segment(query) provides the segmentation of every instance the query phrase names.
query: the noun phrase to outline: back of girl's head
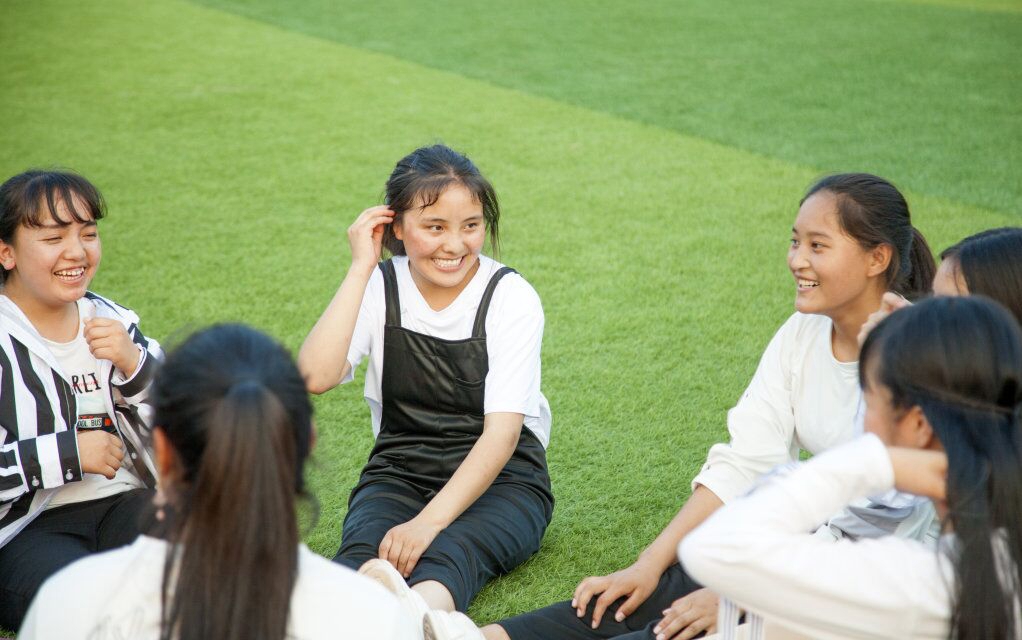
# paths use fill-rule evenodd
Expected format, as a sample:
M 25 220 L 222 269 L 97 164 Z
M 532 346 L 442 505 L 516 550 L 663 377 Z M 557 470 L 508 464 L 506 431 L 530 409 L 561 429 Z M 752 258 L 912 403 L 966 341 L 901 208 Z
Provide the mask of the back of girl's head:
M 964 239 L 941 253 L 941 260 L 950 261 L 955 271 L 963 278 L 969 293 L 988 296 L 1000 303 L 1013 313 L 1022 325 L 1022 227 L 1006 227 L 987 230 Z
M 52 222 L 63 225 L 101 219 L 105 211 L 105 204 L 99 190 L 82 176 L 68 171 L 32 169 L 11 177 L 0 186 L 0 241 L 11 244 L 19 226 L 36 227 Z M 63 219 L 57 210 L 62 203 L 73 220 Z M 8 271 L 4 270 L 1 278 L 6 279 Z
M 868 337 L 861 352 L 860 371 L 864 386 L 874 382 L 889 388 L 896 408 L 920 407 L 948 456 L 947 498 L 948 514 L 946 523 L 955 531 L 956 543 L 953 559 L 956 575 L 952 637 L 967 639 L 1015 637 L 1017 590 L 1022 583 L 1022 425 L 1022 331 L 1012 315 L 999 304 L 983 297 L 945 297 L 926 300 L 888 316 Z
M 886 288 L 914 299 L 929 292 L 936 269 L 932 254 L 923 236 L 912 225 L 907 201 L 894 185 L 879 176 L 863 173 L 847 173 L 826 176 L 809 188 L 802 202 L 819 192 L 830 193 L 835 197 L 839 222 L 843 231 L 865 249 L 870 250 L 882 245 L 889 245 L 893 249 L 890 263 L 884 275 Z
M 177 466 L 163 484 L 169 493 L 168 536 L 172 546 L 164 579 L 163 638 L 284 638 L 288 607 L 296 573 L 299 536 L 294 498 L 303 492 L 303 463 L 309 454 L 312 438 L 312 410 L 302 378 L 287 351 L 264 334 L 240 325 L 220 325 L 195 333 L 169 355 L 154 384 L 155 423 L 172 447 Z M 172 593 L 168 592 L 169 567 L 178 563 L 178 577 Z
M 467 189 L 482 206 L 484 219 L 493 252 L 499 251 L 499 237 L 498 226 L 500 214 L 498 201 L 493 187 L 471 160 L 464 155 L 442 144 L 417 149 L 400 160 L 395 167 L 385 186 L 385 202 L 396 214 L 393 224 L 400 224 L 406 212 L 418 210 L 435 204 L 444 192 L 452 186 L 461 186 Z M 385 228 L 383 239 L 384 247 L 394 255 L 405 255 L 404 243 L 395 237 L 392 224 Z

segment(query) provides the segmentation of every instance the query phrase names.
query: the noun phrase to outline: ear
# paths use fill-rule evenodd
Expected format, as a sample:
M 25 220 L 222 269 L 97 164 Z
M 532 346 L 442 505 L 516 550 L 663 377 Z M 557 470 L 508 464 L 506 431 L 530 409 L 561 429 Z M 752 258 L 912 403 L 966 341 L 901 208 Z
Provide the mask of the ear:
M 907 411 L 897 423 L 895 435 L 896 445 L 918 449 L 931 449 L 937 441 L 931 425 L 920 407 L 916 405 Z
M 156 465 L 162 482 L 176 479 L 178 472 L 178 463 L 177 456 L 164 431 L 160 427 L 156 427 L 152 430 Z
M 880 244 L 869 252 L 868 276 L 873 277 L 878 276 L 886 271 L 890 264 L 893 253 L 893 247 L 888 244 Z
M 9 271 L 15 268 L 16 262 L 14 251 L 14 247 L 6 242 L 0 240 L 0 265 L 2 265 L 4 269 Z
M 403 216 L 398 216 L 396 215 L 393 221 L 390 225 L 392 231 L 395 238 L 400 241 L 403 241 Z

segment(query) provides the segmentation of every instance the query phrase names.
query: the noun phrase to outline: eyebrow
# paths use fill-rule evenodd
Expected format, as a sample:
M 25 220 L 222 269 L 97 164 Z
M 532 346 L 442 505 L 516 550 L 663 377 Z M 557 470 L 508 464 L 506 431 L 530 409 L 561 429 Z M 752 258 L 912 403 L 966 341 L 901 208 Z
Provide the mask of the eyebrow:
M 814 231 L 809 231 L 806 235 L 810 237 L 818 237 L 827 239 L 831 239 L 831 235 L 824 232 Z M 792 227 L 792 233 L 798 235 L 799 231 L 794 227 Z
M 46 223 L 41 223 L 35 227 L 50 230 L 61 229 L 73 225 L 75 222 L 70 222 L 62 224 L 53 222 Z M 81 223 L 84 227 L 94 227 L 98 226 L 95 220 Z

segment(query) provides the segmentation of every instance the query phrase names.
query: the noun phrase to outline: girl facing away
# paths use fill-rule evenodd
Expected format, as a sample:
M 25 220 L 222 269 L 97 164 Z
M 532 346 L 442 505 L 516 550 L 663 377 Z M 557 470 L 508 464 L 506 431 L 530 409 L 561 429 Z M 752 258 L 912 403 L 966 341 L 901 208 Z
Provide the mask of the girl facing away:
M 149 448 L 149 390 L 155 366 L 162 353 L 157 342 L 140 333 L 137 314 L 88 290 L 103 254 L 97 225 L 106 210 L 100 192 L 86 179 L 71 172 L 30 170 L 10 178 L 0 186 L 0 263 L 3 267 L 0 294 L 0 540 L 0 627 L 18 629 L 33 597 L 48 576 L 86 555 L 128 544 L 146 527 L 157 472 Z M 77 585 L 87 591 L 88 581 Z
M 372 581 L 316 555 L 300 543 L 295 498 L 304 495 L 303 469 L 314 441 L 311 405 L 301 376 L 285 349 L 263 334 L 241 325 L 221 325 L 195 333 L 169 355 L 155 382 L 155 452 L 161 479 L 158 519 L 164 534 L 159 538 L 142 535 L 128 547 L 90 557 L 65 569 L 45 584 L 29 612 L 18 638 L 130 638 L 167 640 L 179 638 L 262 639 L 372 638 L 403 640 L 413 636 L 413 626 L 394 597 Z
M 577 587 L 572 599 L 498 622 L 478 631 L 464 615 L 428 612 L 426 637 L 537 640 L 554 637 L 567 640 L 689 638 L 715 628 L 718 597 L 691 578 L 677 559 L 677 544 L 719 507 L 747 491 L 756 480 L 775 466 L 797 460 L 801 449 L 816 454 L 853 439 L 861 396 L 858 384 L 858 331 L 889 289 L 914 298 L 928 291 L 936 268 L 925 240 L 912 226 L 908 205 L 899 191 L 884 179 L 866 174 L 852 173 L 825 177 L 811 187 L 803 199 L 793 225 L 787 260 L 796 287 L 795 312 L 773 337 L 748 388 L 727 417 L 731 442 L 712 446 L 704 467 L 693 481 L 693 493 L 679 513 L 631 566 L 605 576 L 584 578 Z
M 549 405 L 540 391 L 540 355 L 544 318 L 539 298 L 531 286 L 513 270 L 482 254 L 486 234 L 497 248 L 499 211 L 494 189 L 467 157 L 441 144 L 418 149 L 398 162 L 386 185 L 386 205 L 365 209 L 348 230 L 352 261 L 341 286 L 302 346 L 298 362 L 311 392 L 321 393 L 350 380 L 362 359 L 369 359 L 365 390 L 377 442 L 351 496 L 336 561 L 361 570 L 399 593 L 420 621 L 426 609 L 464 610 L 489 579 L 510 571 L 537 551 L 552 514 L 553 503 L 545 455 L 551 420 Z M 380 264 L 383 247 L 395 256 Z
M 812 638 L 1022 638 L 1022 420 L 1022 332 L 1011 313 L 987 298 L 942 298 L 929 299 L 884 319 L 863 344 L 861 378 L 866 400 L 866 436 L 819 456 L 790 473 L 727 505 L 681 543 L 679 556 L 694 576 L 746 609 Z M 933 498 L 946 531 L 937 552 L 919 542 L 895 537 L 825 544 L 805 533 L 837 508 L 855 498 L 893 488 Z M 925 441 L 923 450 L 884 446 L 899 432 Z

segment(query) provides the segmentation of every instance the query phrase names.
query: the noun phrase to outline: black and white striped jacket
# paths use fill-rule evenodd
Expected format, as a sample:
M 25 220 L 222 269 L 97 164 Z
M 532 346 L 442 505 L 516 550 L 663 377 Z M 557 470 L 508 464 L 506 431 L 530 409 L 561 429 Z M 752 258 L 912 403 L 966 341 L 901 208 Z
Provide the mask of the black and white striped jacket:
M 76 434 L 77 412 L 75 395 L 55 356 L 49 351 L 29 320 L 9 298 L 0 294 L 0 491 L 0 547 L 11 539 L 39 514 L 61 486 L 82 479 Z M 94 316 L 121 321 L 141 351 L 141 359 L 132 377 L 125 379 L 109 360 L 99 360 L 101 375 L 108 381 L 107 412 L 113 417 L 125 449 L 124 463 L 149 487 L 155 486 L 156 470 L 149 446 L 152 408 L 147 400 L 154 372 L 163 354 L 157 342 L 146 338 L 138 328 L 138 316 L 130 310 L 90 292 L 79 303 L 94 306 Z

